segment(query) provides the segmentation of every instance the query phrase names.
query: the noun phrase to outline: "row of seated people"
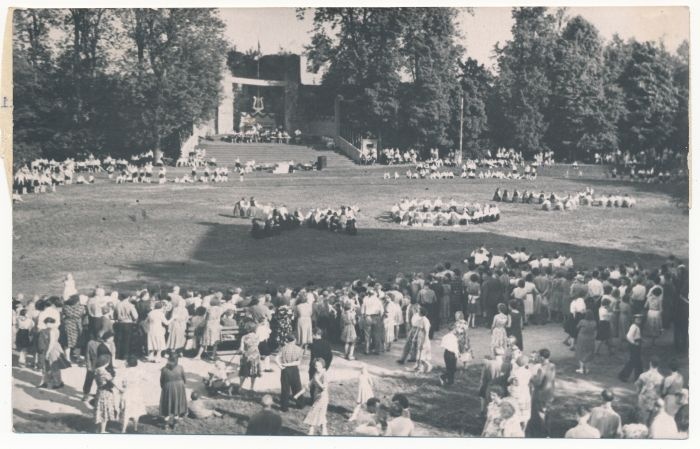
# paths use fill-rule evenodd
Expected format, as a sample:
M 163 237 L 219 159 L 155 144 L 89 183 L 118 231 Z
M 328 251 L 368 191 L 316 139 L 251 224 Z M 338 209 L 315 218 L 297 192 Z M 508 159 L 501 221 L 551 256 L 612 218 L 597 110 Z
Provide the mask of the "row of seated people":
M 502 266 L 515 267 L 528 267 L 531 269 L 548 269 L 546 268 L 558 269 L 562 268 L 569 269 L 574 267 L 574 262 L 572 258 L 565 253 L 557 251 L 551 256 L 546 253 L 539 255 L 529 254 L 525 247 L 517 247 L 510 251 L 499 255 L 487 249 L 483 245 L 471 252 L 469 257 L 463 262 L 471 266 L 486 266 L 492 269 Z
M 577 208 L 578 204 L 578 200 L 570 195 L 561 198 L 553 193 L 547 197 L 544 192 L 538 193 L 525 191 L 521 193 L 516 189 L 510 194 L 506 188 L 502 190 L 499 186 L 495 192 L 492 200 L 498 202 L 520 203 L 527 204 L 537 204 L 541 205 L 542 210 L 573 210 Z
M 190 174 L 186 174 L 179 178 L 174 179 L 174 183 L 221 183 L 229 181 L 229 169 L 226 167 L 216 167 L 210 168 L 209 166 L 205 166 L 200 176 L 195 168 L 193 168 Z M 160 178 L 158 182 L 161 182 Z M 161 183 L 168 182 L 166 181 Z
M 651 183 L 667 183 L 677 181 L 682 181 L 687 180 L 688 175 L 686 169 L 682 168 L 663 170 L 653 166 L 647 167 L 632 166 L 627 168 L 621 167 L 613 167 L 610 172 L 610 177 L 622 179 L 626 177 L 632 181 Z
M 89 184 L 94 183 L 94 177 L 92 173 L 80 174 L 76 175 L 72 165 L 60 165 L 48 166 L 41 168 L 31 169 L 26 165 L 15 171 L 13 178 L 13 201 L 21 201 L 21 195 L 55 192 L 57 186 L 74 184 Z
M 482 170 L 478 172 L 474 170 L 463 170 L 458 177 L 453 170 L 433 170 L 422 169 L 414 171 L 408 169 L 405 174 L 407 179 L 453 179 L 457 178 L 468 179 L 504 179 L 527 180 L 536 180 L 536 172 L 531 172 L 527 174 L 514 173 L 488 169 L 489 170 Z M 400 177 L 399 173 L 395 171 L 393 175 L 389 172 L 384 172 L 383 179 L 388 180 L 393 179 L 398 180 Z
M 390 214 L 392 221 L 407 226 L 456 226 L 497 221 L 500 217 L 500 209 L 494 205 L 474 203 L 459 204 L 453 197 L 447 202 L 442 202 L 441 197 L 433 201 L 427 199 L 421 200 L 405 198 L 391 207 Z
M 578 193 L 579 204 L 583 206 L 612 207 L 632 208 L 636 203 L 636 199 L 628 194 L 621 195 L 619 194 L 605 194 L 598 196 L 595 195 L 594 189 L 587 187 L 585 191 Z
M 234 163 L 233 172 L 241 174 L 250 174 L 256 171 L 277 172 L 279 171 L 280 167 L 288 167 L 288 172 L 292 173 L 295 171 L 311 171 L 318 168 L 317 162 L 297 163 L 294 161 L 275 163 L 258 163 L 254 160 L 251 160 L 243 162 L 237 157 Z
M 234 143 L 257 143 L 261 142 L 270 143 L 286 143 L 288 144 L 293 141 L 296 143 L 301 143 L 302 132 L 298 129 L 294 131 L 294 135 L 293 137 L 285 130 L 281 128 L 277 129 L 264 129 L 261 125 L 257 125 L 242 131 L 236 131 L 226 136 L 223 140 Z
M 406 179 L 454 179 L 456 174 L 451 170 L 435 170 L 424 168 L 417 168 L 415 171 L 407 170 L 406 175 Z M 396 174 L 393 179 L 397 179 Z
M 505 171 L 489 168 L 485 170 L 481 170 L 477 173 L 475 169 L 463 169 L 460 175 L 461 178 L 476 179 L 504 179 L 527 180 L 535 180 L 537 176 L 536 170 L 526 166 L 525 170 L 521 174 L 517 169 L 514 171 Z
M 419 154 L 416 150 L 412 148 L 402 153 L 398 148 L 384 148 L 381 152 L 379 163 L 385 165 L 410 164 L 416 164 L 419 159 Z
M 156 162 L 155 160 L 153 151 L 149 151 L 142 153 L 130 156 L 128 160 L 124 158 L 113 158 L 109 155 L 103 160 L 102 167 L 107 173 L 112 173 L 126 169 L 129 166 L 135 166 L 141 168 L 147 166 L 160 166 L 165 165 L 161 162 Z
M 531 204 L 537 204 L 541 205 L 543 210 L 573 210 L 581 206 L 614 207 L 631 208 L 636 204 L 636 200 L 628 194 L 620 195 L 603 195 L 596 198 L 593 189 L 587 188 L 586 191 L 573 195 L 560 196 L 553 193 L 547 196 L 543 191 L 539 193 L 525 191 L 521 193 L 516 189 L 511 194 L 505 189 L 496 188 L 492 201 Z

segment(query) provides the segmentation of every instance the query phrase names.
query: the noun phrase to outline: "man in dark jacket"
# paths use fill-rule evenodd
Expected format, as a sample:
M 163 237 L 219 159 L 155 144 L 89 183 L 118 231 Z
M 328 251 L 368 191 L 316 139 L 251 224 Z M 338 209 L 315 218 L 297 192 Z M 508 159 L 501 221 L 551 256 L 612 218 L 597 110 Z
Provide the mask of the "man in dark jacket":
M 499 279 L 497 274 L 494 272 L 493 274 L 485 279 L 481 287 L 482 302 L 486 310 L 487 314 L 486 326 L 490 327 L 494 317 L 497 313 L 497 307 L 500 302 L 502 302 L 504 296 L 503 285 Z

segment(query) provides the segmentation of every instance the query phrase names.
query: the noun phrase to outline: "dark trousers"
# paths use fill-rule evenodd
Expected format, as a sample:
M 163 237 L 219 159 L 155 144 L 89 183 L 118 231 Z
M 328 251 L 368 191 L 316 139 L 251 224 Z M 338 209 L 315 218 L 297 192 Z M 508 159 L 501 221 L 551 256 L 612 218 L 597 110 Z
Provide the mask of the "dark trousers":
M 630 375 L 633 374 L 633 379 L 636 380 L 638 376 L 642 373 L 643 369 L 641 354 L 641 346 L 629 344 L 630 355 L 628 360 L 621 372 L 619 374 L 619 378 L 622 380 L 627 381 Z
M 88 395 L 90 393 L 94 380 L 94 372 L 91 370 L 87 370 L 83 386 L 83 391 L 84 395 Z
M 430 323 L 429 339 L 432 339 L 435 331 L 439 330 L 439 307 L 437 302 L 434 303 L 424 304 L 421 305 L 428 311 L 426 315 Z
M 97 337 L 101 329 L 102 325 L 102 319 L 99 317 L 94 317 L 90 316 L 88 319 L 88 326 L 89 336 L 90 338 L 95 337 Z
M 674 347 L 677 352 L 688 352 L 688 331 L 689 323 L 687 318 L 684 319 L 676 319 L 673 325 L 673 333 Z
M 444 352 L 444 360 L 446 369 L 445 373 L 441 375 L 441 378 L 445 383 L 450 385 L 454 383 L 454 379 L 456 371 L 457 363 L 457 359 L 456 354 L 450 351 L 446 350 Z
M 302 389 L 300 379 L 299 370 L 297 366 L 282 368 L 281 375 L 281 387 L 280 406 L 283 411 L 288 409 L 289 401 L 290 397 L 295 395 Z
M 135 338 L 134 338 L 136 331 L 136 323 L 127 323 L 119 322 L 114 324 L 116 355 L 116 359 L 125 360 L 133 353 L 132 345 Z
M 381 315 L 370 315 L 364 317 L 363 331 L 365 347 L 365 353 L 369 353 L 372 350 L 378 352 L 383 352 L 383 344 L 382 319 Z

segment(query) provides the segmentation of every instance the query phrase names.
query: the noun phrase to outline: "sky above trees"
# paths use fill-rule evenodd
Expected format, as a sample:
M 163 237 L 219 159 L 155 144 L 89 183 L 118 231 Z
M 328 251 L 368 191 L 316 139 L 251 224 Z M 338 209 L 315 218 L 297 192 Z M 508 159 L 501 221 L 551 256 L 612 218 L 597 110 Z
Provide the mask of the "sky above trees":
M 263 54 L 275 53 L 282 49 L 299 54 L 309 42 L 313 25 L 311 16 L 307 14 L 304 20 L 298 20 L 293 8 L 232 8 L 221 10 L 221 17 L 227 26 L 224 35 L 232 45 L 243 51 L 256 47 L 259 40 Z M 608 42 L 616 32 L 624 39 L 634 38 L 638 41 L 656 41 L 663 39 L 667 48 L 673 52 L 684 40 L 689 39 L 689 21 L 688 10 L 683 7 L 576 7 L 566 9 L 569 16 L 580 15 L 597 27 L 602 38 Z M 495 68 L 495 60 L 491 58 L 496 41 L 502 43 L 511 38 L 512 17 L 510 7 L 494 7 L 490 8 L 474 8 L 473 16 L 461 9 L 458 19 L 458 28 L 462 34 L 461 45 L 466 48 L 466 55 L 477 60 L 488 68 Z M 302 70 L 302 79 L 304 83 L 320 82 L 320 77 Z

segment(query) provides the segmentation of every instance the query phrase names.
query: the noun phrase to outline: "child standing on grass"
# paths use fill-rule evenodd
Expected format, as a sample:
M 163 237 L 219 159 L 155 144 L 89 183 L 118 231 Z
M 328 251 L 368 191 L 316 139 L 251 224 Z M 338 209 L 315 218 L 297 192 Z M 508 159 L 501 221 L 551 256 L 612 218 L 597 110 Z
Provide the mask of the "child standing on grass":
M 352 303 L 346 303 L 344 306 L 344 310 L 341 316 L 341 321 L 343 326 L 341 334 L 341 339 L 345 345 L 345 356 L 347 360 L 354 360 L 354 350 L 357 337 L 357 333 L 355 328 L 356 316 Z
M 146 415 L 146 410 L 143 401 L 143 397 L 139 382 L 138 372 L 137 368 L 138 360 L 136 356 L 130 355 L 127 361 L 127 368 L 125 371 L 125 376 L 122 380 L 122 391 L 120 401 L 120 409 L 122 421 L 122 433 L 126 433 L 129 422 L 133 419 L 134 427 L 134 432 L 138 432 L 138 423 L 141 416 Z
M 358 393 L 356 402 L 357 404 L 350 419 L 348 420 L 352 421 L 356 419 L 362 407 L 362 404 L 366 403 L 368 399 L 374 397 L 373 390 L 373 380 L 368 371 L 366 364 L 362 364 L 360 374 L 358 378 Z

